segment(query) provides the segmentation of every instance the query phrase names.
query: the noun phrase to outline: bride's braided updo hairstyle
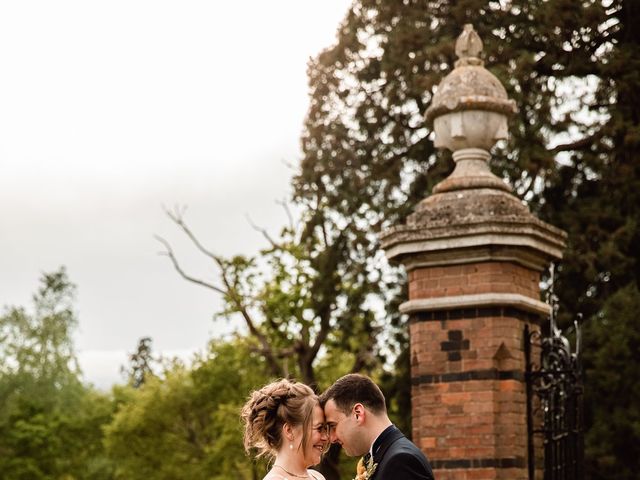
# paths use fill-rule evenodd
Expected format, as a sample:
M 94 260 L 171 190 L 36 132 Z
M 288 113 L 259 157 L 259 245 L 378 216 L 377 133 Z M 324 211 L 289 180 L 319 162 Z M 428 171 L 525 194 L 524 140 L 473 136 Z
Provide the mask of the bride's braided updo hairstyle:
M 304 448 L 310 435 L 313 409 L 319 402 L 318 398 L 310 387 L 302 383 L 282 379 L 267 385 L 252 393 L 242 410 L 241 416 L 245 424 L 244 439 L 244 446 L 247 453 L 251 447 L 258 449 L 258 457 L 267 454 L 274 455 L 281 449 L 283 442 L 282 426 L 286 423 L 294 427 L 301 424 L 303 433 L 301 446 Z

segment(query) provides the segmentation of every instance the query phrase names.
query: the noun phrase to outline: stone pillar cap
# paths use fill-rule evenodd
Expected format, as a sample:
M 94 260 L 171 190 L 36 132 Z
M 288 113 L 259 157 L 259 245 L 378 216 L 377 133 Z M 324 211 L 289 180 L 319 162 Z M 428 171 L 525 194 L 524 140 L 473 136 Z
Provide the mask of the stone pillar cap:
M 408 217 L 405 224 L 391 227 L 378 236 L 389 260 L 404 263 L 426 262 L 425 256 L 432 258 L 428 261 L 440 264 L 473 262 L 482 259 L 511 257 L 517 258 L 519 262 L 540 270 L 551 260 L 561 260 L 567 236 L 565 232 L 536 218 L 522 202 L 508 192 L 491 188 L 481 188 L 437 193 L 423 200 Z M 513 247 L 520 249 L 519 254 Z

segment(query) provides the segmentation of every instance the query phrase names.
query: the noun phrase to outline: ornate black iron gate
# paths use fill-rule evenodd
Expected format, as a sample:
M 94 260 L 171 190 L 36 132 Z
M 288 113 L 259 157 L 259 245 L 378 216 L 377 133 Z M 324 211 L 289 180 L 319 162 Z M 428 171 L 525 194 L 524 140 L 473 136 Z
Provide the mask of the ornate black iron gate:
M 549 324 L 549 332 L 543 335 L 539 330 L 529 331 L 528 326 L 525 332 L 527 364 L 526 378 L 527 392 L 529 479 L 534 480 L 536 469 L 536 447 L 542 445 L 544 453 L 544 480 L 581 480 L 583 476 L 583 454 L 582 377 L 579 357 L 580 349 L 580 332 L 578 322 L 574 322 L 576 337 L 576 349 L 572 353 L 570 342 L 556 325 L 557 302 L 552 285 L 546 301 L 552 306 Z M 550 278 L 553 279 L 553 267 Z

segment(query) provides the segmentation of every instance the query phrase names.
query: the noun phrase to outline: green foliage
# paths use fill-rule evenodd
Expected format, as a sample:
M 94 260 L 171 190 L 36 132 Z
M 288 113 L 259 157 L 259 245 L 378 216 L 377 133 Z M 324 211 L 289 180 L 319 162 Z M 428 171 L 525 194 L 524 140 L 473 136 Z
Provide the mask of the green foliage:
M 242 446 L 242 434 L 239 413 L 248 393 L 265 382 L 268 377 L 263 359 L 252 351 L 253 346 L 244 339 L 239 338 L 229 342 L 212 342 L 207 356 L 196 360 L 193 368 L 188 369 L 179 364 L 172 365 L 161 377 L 153 377 L 138 388 L 119 387 L 116 396 L 119 400 L 119 408 L 111 424 L 106 427 L 106 443 L 109 454 L 117 466 L 115 478 L 136 480 L 152 478 L 157 480 L 181 478 L 200 479 L 251 479 L 257 467 L 245 453 Z
M 60 388 L 68 383 L 77 381 L 78 368 L 71 335 L 77 324 L 77 320 L 73 311 L 73 303 L 75 287 L 68 279 L 64 267 L 56 272 L 43 275 L 38 293 L 33 296 L 34 309 L 30 315 L 24 308 L 16 307 L 10 308 L 0 319 L 0 373 L 11 376 L 23 376 L 28 377 L 41 386 Z
M 60 479 L 111 479 L 111 465 L 104 453 L 101 426 L 110 420 L 113 406 L 109 398 L 81 384 L 73 346 L 72 333 L 77 322 L 73 309 L 73 294 L 75 289 L 62 267 L 58 272 L 43 275 L 40 288 L 34 298 L 34 310 L 30 314 L 23 308 L 10 308 L 0 319 L 0 453 L 0 480 Z
M 593 319 L 585 340 L 591 351 L 585 358 L 585 366 L 588 388 L 585 393 L 586 414 L 592 426 L 586 444 L 587 454 L 593 479 L 605 479 L 614 478 L 622 480 L 629 480 L 637 478 L 637 471 L 634 467 L 640 455 L 640 406 L 637 400 L 640 395 L 640 373 L 637 367 L 638 352 L 640 352 L 640 293 L 636 285 L 632 284 L 617 292 L 609 298 L 605 304 L 601 315 Z

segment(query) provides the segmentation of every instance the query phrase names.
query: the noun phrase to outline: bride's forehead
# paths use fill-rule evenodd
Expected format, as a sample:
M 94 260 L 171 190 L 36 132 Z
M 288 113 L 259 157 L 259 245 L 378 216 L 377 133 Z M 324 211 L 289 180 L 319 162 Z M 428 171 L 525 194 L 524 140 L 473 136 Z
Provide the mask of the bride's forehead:
M 324 413 L 323 409 L 319 406 L 315 406 L 313 412 L 313 417 L 314 421 L 323 422 L 324 420 Z

